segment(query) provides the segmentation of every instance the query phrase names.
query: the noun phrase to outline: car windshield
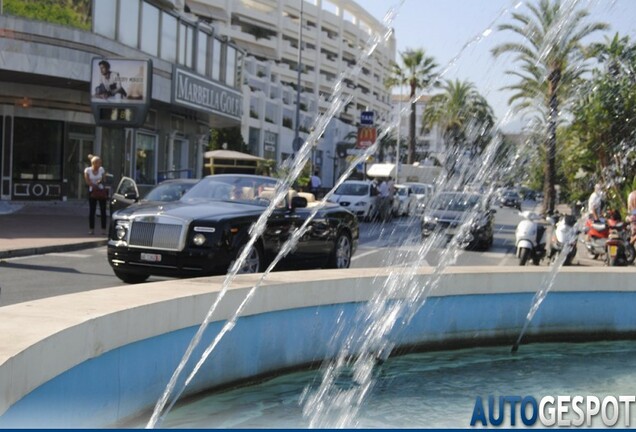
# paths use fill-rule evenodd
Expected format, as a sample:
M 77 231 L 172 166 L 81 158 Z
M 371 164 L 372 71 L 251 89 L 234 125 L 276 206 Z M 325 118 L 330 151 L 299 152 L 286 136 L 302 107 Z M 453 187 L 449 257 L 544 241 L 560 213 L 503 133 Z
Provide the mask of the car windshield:
M 273 196 L 277 181 L 266 177 L 246 176 L 237 176 L 222 175 L 218 176 L 210 176 L 203 179 L 189 190 L 181 199 L 185 201 L 202 199 L 224 201 L 234 201 L 263 206 L 267 206 Z
M 420 195 L 424 195 L 428 194 L 431 189 L 429 187 L 422 185 L 410 185 L 411 189 L 414 194 Z
M 344 183 L 336 189 L 335 194 L 340 195 L 347 195 L 362 196 L 367 195 L 369 191 L 369 187 L 367 184 L 357 183 Z
M 147 201 L 175 201 L 180 199 L 188 190 L 194 186 L 194 182 L 183 183 L 173 182 L 161 184 L 151 190 L 143 199 Z
M 405 197 L 407 196 L 407 188 L 396 188 L 396 194 L 400 196 Z
M 478 204 L 480 198 L 479 195 L 465 194 L 455 194 L 457 193 L 446 194 L 442 193 L 434 200 L 430 207 L 431 209 L 436 210 L 458 211 L 462 212 L 470 210 Z

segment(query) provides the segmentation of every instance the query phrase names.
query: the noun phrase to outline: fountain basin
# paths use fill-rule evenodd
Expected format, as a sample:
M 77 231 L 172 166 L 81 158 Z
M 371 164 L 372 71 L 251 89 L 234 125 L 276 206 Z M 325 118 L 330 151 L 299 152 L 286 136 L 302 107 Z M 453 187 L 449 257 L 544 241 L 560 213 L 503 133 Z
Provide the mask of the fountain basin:
M 222 286 L 223 276 L 117 287 L 57 297 L 3 307 L 0 328 L 0 427 L 110 427 L 152 409 L 182 357 L 187 346 Z M 272 274 L 255 295 L 232 331 L 227 334 L 188 388 L 187 395 L 317 363 L 337 352 L 339 341 L 332 338 L 342 326 L 353 328 L 356 313 L 384 282 L 391 269 L 352 269 L 332 271 L 281 272 Z M 522 327 L 532 299 L 549 268 L 449 267 L 438 286 L 408 326 L 394 330 L 397 348 L 446 348 L 502 343 L 512 345 Z M 636 288 L 632 282 L 635 272 L 629 268 L 574 268 L 563 269 L 529 328 L 525 340 L 592 340 L 636 336 Z M 224 320 L 229 319 L 259 277 L 247 274 L 238 278 L 221 303 L 193 362 L 219 331 Z M 421 267 L 414 281 L 423 287 L 434 269 Z

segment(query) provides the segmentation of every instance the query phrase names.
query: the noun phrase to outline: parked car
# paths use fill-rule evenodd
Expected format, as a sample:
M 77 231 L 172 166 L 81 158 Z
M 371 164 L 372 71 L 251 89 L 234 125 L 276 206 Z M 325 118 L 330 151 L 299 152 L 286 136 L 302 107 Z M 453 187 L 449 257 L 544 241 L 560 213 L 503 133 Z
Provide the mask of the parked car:
M 437 232 L 444 233 L 449 239 L 459 233 L 460 228 L 465 221 L 469 220 L 470 227 L 464 234 L 465 238 L 459 239 L 461 243 L 466 245 L 470 249 L 480 248 L 486 250 L 490 248 L 494 240 L 494 215 L 496 211 L 483 201 L 483 195 L 469 192 L 441 192 L 429 203 L 421 220 L 422 237 L 425 238 Z
M 403 184 L 406 186 L 409 186 L 416 199 L 417 202 L 415 210 L 415 214 L 420 214 L 425 210 L 427 201 L 433 196 L 434 192 L 434 185 L 425 183 L 408 182 Z
M 172 179 L 163 181 L 150 190 L 142 199 L 140 195 L 136 182 L 132 179 L 128 177 L 123 177 L 112 196 L 110 201 L 111 213 L 120 210 L 138 202 L 167 202 L 179 200 L 184 194 L 199 181 L 196 179 Z
M 418 200 L 416 194 L 412 192 L 411 186 L 407 185 L 396 184 L 395 189 L 393 205 L 393 215 L 397 217 L 402 216 L 409 216 L 414 214 L 417 208 Z
M 191 277 L 226 273 L 248 241 L 251 227 L 265 210 L 272 199 L 277 180 L 268 177 L 229 174 L 208 176 L 192 187 L 180 200 L 162 203 L 151 202 L 143 203 L 120 210 L 113 215 L 107 250 L 108 260 L 117 277 L 128 283 L 144 282 L 150 275 L 174 277 Z M 357 245 L 359 232 L 356 216 L 342 206 L 328 205 L 321 209 L 292 253 L 285 258 L 281 264 L 294 268 L 309 267 L 348 268 Z M 278 253 L 282 245 L 305 221 L 310 213 L 307 199 L 291 189 L 269 218 L 263 235 L 257 240 L 240 272 L 251 273 L 263 271 Z
M 360 220 L 369 220 L 374 214 L 377 209 L 375 208 L 376 202 L 376 196 L 372 194 L 371 181 L 353 180 L 347 180 L 336 189 L 329 201 L 337 204 L 348 209 L 356 215 Z
M 516 192 L 512 191 L 505 191 L 501 196 L 499 203 L 501 209 L 505 206 L 515 208 L 521 211 L 521 199 L 520 195 Z

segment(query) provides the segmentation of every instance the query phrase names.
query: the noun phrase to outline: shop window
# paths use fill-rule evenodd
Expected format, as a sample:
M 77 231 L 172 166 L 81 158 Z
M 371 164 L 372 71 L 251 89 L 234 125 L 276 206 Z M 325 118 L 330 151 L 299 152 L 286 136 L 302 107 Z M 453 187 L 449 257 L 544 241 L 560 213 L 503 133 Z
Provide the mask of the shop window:
M 14 125 L 13 173 L 16 180 L 61 180 L 61 166 L 63 143 L 63 122 L 23 118 L 15 118 Z
M 139 184 L 155 184 L 157 176 L 156 173 L 156 155 L 157 157 L 156 146 L 157 140 L 156 136 L 142 133 L 138 133 L 136 138 L 135 157 L 135 181 Z

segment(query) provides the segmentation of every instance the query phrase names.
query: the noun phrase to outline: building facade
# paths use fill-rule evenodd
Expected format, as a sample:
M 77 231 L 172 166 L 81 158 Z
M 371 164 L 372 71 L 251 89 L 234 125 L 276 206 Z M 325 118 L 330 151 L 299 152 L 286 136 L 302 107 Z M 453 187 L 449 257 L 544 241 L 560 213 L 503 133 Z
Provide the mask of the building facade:
M 208 142 L 210 127 L 240 126 L 242 117 L 241 70 L 243 52 L 232 44 L 214 35 L 214 28 L 185 16 L 173 2 L 143 0 L 92 0 L 92 25 L 88 31 L 11 15 L 5 6 L 0 19 L 0 194 L 2 199 L 23 200 L 50 200 L 83 199 L 87 194 L 82 175 L 90 154 L 100 155 L 115 184 L 123 175 L 135 178 L 143 191 L 167 177 L 201 177 L 204 153 Z M 152 93 L 149 112 L 142 127 L 98 127 L 91 111 L 91 62 L 95 58 L 152 60 Z M 225 100 L 231 97 L 235 101 L 233 109 L 194 97 L 186 85 L 203 88 Z
M 387 32 L 385 25 L 366 12 L 362 6 L 349 0 L 184 0 L 184 10 L 204 22 L 211 23 L 216 32 L 239 46 L 246 54 L 243 73 L 243 105 L 242 134 L 252 154 L 282 162 L 294 151 L 292 146 L 297 128 L 301 138 L 305 138 L 311 130 L 317 118 L 328 110 L 336 93 L 336 85 L 341 84 L 343 98 L 352 98 L 344 109 L 334 117 L 314 150 L 313 161 L 327 187 L 343 167 L 345 160 L 338 160 L 336 145 L 357 130 L 361 111 L 374 111 L 377 126 L 385 123 L 391 119 L 391 92 L 383 85 L 390 72 L 390 62 L 395 60 L 396 44 L 392 35 L 378 45 L 370 57 L 363 55 L 374 35 L 384 36 Z M 297 90 L 300 63 L 300 96 Z M 359 73 L 351 74 L 354 69 L 359 67 Z
M 332 120 L 312 153 L 313 161 L 328 187 L 347 163 L 337 155 L 336 146 L 355 132 L 361 111 L 372 110 L 379 125 L 391 117 L 390 93 L 383 84 L 395 55 L 395 41 L 391 36 L 367 58 L 362 55 L 372 34 L 386 34 L 384 26 L 353 1 L 257 0 L 89 0 L 92 25 L 84 30 L 12 15 L 5 6 L 0 20 L 0 200 L 59 200 L 87 198 L 82 172 L 89 164 L 88 155 L 100 155 L 115 185 L 122 176 L 133 177 L 144 190 L 169 177 L 200 177 L 203 173 L 203 154 L 209 141 L 209 128 L 239 127 L 252 154 L 281 162 L 294 152 L 292 145 L 296 132 L 305 139 L 319 116 L 330 107 L 337 82 L 342 82 L 342 97 L 351 98 L 345 109 Z M 149 112 L 143 125 L 136 127 L 97 126 L 92 112 L 91 63 L 95 57 L 107 59 L 135 59 L 152 61 L 152 92 Z M 214 103 L 200 95 L 214 94 L 232 104 Z M 300 92 L 296 92 L 299 63 L 301 67 Z M 342 79 L 346 72 L 358 67 L 360 72 Z

